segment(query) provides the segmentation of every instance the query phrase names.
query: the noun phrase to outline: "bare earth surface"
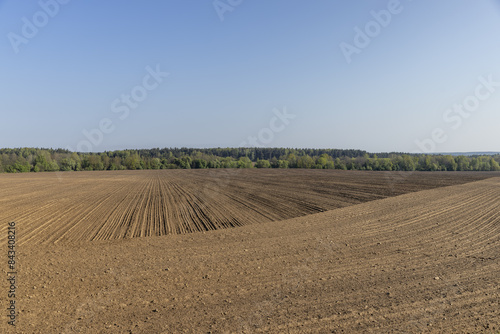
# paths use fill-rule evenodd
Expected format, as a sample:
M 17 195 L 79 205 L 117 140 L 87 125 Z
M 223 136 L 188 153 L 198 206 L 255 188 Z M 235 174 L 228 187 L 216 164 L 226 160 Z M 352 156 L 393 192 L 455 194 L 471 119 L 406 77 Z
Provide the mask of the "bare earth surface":
M 226 171 L 152 171 L 146 172 L 88 173 L 62 174 L 61 181 L 53 174 L 1 176 L 0 218 L 4 235 L 8 220 L 18 221 L 18 244 L 17 333 L 322 333 L 382 332 L 407 333 L 433 332 L 438 333 L 499 333 L 500 327 L 500 176 L 492 173 L 375 173 L 328 171 L 246 171 L 228 175 Z M 1 309 L 6 310 L 8 283 L 2 279 Z M 3 315 L 0 332 L 13 332 Z M 0 245 L 7 255 L 6 238 L 2 238 Z M 5 264 L 1 269 L 5 278 L 7 269 Z
M 19 230 L 18 244 L 64 243 L 190 233 L 288 219 L 420 190 L 463 183 L 487 178 L 500 173 L 396 173 L 322 170 L 183 170 L 55 173 L 0 175 L 0 222 L 16 221 Z M 7 224 L 1 224 L 0 233 L 6 235 Z

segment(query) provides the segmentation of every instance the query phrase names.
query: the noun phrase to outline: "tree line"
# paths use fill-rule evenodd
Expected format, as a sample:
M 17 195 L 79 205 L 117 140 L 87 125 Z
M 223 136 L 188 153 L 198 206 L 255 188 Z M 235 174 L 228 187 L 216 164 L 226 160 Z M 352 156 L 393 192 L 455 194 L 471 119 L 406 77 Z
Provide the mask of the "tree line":
M 88 153 L 72 152 L 62 149 L 18 148 L 14 149 L 0 149 L 0 172 L 14 173 L 25 172 L 66 171 L 123 170 L 158 169 L 240 168 L 293 168 L 359 170 L 390 171 L 500 171 L 500 155 L 482 155 L 464 156 L 392 153 L 371 154 L 362 150 L 320 149 L 262 148 L 211 148 L 205 149 L 183 148 L 146 149 L 109 151 L 100 153 Z

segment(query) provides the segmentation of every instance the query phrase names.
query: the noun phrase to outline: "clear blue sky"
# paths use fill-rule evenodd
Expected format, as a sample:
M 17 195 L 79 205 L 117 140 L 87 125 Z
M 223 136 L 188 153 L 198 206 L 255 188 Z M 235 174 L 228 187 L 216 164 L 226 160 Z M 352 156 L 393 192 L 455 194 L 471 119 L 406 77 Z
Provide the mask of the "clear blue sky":
M 500 84 L 489 88 L 481 87 L 480 76 L 500 83 L 500 0 L 400 1 L 399 6 L 392 6 L 391 1 L 219 0 L 226 8 L 221 20 L 212 0 L 113 1 L 75 0 L 54 7 L 55 0 L 42 0 L 49 5 L 44 11 L 38 1 L 0 0 L 0 74 L 0 147 L 75 147 L 86 139 L 82 131 L 97 129 L 102 119 L 110 119 L 113 130 L 94 138 L 93 151 L 133 148 L 171 147 L 237 147 L 250 136 L 268 135 L 274 108 L 296 115 L 284 128 L 276 120 L 272 140 L 260 141 L 261 146 L 365 149 L 372 152 L 421 150 L 415 141 L 423 142 L 435 151 L 500 151 Z M 112 108 L 113 102 L 134 89 L 139 95 L 148 66 L 170 74 L 125 116 L 112 111 L 125 105 L 121 101 Z M 356 27 L 365 33 L 368 26 L 372 36 L 368 45 L 360 44 L 348 64 L 340 44 L 355 46 Z M 384 25 L 376 22 L 370 11 L 381 12 L 389 7 L 394 11 Z M 447 109 L 466 101 L 472 110 L 467 118 Z M 437 128 L 442 130 L 434 140 L 431 133 Z M 35 25 L 37 32 L 30 31 L 29 25 Z M 482 99 L 474 97 L 478 89 Z

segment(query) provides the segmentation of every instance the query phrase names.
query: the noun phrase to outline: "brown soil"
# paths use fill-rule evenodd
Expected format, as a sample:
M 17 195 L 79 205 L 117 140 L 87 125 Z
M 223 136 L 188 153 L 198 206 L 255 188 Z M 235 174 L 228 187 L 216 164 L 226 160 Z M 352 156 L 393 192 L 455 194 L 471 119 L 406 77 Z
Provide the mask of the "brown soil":
M 0 187 L 2 191 L 0 198 L 0 221 L 16 221 L 19 230 L 18 245 L 34 244 L 66 243 L 188 233 L 283 220 L 412 192 L 484 179 L 500 173 L 397 173 L 321 170 L 230 170 L 193 170 L 57 173 L 0 175 Z M 4 232 L 6 225 L 0 226 L 0 231 Z
M 259 171 L 231 173 L 227 171 L 166 171 L 63 174 L 60 180 L 53 174 L 0 176 L 0 221 L 18 221 L 18 248 L 17 333 L 268 333 L 349 333 L 353 332 L 442 333 L 482 332 L 493 333 L 500 331 L 500 200 L 500 178 L 491 173 L 385 173 L 322 171 Z M 7 288 L 5 281 L 2 286 L 1 308 L 6 310 Z M 0 332 L 8 332 L 6 316 L 2 316 Z M 136 239 L 128 237 L 169 234 Z M 218 228 L 238 225 L 242 227 L 230 229 Z M 214 231 L 184 234 L 205 229 Z M 6 250 L 4 237 L 0 246 Z M 1 231 L 6 235 L 6 222 Z M 5 278 L 6 265 L 1 268 Z

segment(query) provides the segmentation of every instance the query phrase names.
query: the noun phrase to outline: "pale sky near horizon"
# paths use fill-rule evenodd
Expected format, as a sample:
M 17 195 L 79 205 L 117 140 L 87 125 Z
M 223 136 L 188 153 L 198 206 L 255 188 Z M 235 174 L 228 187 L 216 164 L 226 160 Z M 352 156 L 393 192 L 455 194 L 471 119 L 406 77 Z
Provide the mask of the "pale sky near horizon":
M 174 147 L 237 147 L 255 137 L 258 146 L 273 147 L 362 149 L 372 152 L 443 152 L 500 151 L 500 0 L 384 1 L 227 0 L 107 1 L 48 0 L 30 1 L 0 0 L 0 81 L 1 111 L 0 148 L 15 147 L 88 148 L 95 151 L 135 148 Z M 284 122 L 275 115 L 285 111 L 295 117 Z

